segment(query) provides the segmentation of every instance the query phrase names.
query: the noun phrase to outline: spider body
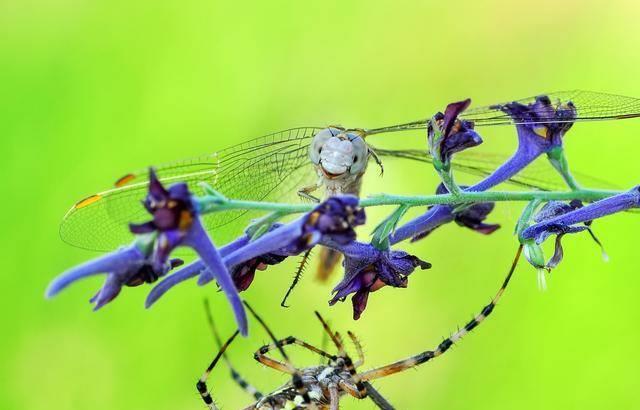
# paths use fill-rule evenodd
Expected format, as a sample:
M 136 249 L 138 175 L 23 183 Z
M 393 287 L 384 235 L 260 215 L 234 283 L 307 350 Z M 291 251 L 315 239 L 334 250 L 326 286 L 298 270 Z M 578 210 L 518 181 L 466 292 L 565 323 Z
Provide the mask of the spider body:
M 289 409 L 292 405 L 298 408 L 309 408 L 314 405 L 318 408 L 329 408 L 332 398 L 332 392 L 339 399 L 350 391 L 355 391 L 358 389 L 351 380 L 351 376 L 344 366 L 337 365 L 333 366 L 325 365 L 304 368 L 299 370 L 301 380 L 307 391 L 310 399 L 310 403 L 304 403 L 304 398 L 298 392 L 290 381 L 275 391 L 264 397 L 247 409 L 270 410 Z

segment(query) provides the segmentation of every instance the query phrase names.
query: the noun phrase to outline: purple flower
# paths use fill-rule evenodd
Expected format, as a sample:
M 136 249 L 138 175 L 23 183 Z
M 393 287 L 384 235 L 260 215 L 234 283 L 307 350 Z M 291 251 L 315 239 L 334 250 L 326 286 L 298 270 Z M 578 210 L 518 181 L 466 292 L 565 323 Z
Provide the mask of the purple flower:
M 392 250 L 384 251 L 379 250 L 371 245 L 354 242 L 340 248 L 345 257 L 344 263 L 345 271 L 344 279 L 333 289 L 334 296 L 329 303 L 331 305 L 344 300 L 349 294 L 354 293 L 352 299 L 354 320 L 359 319 L 367 304 L 369 293 L 374 292 L 385 286 L 400 287 L 407 287 L 409 275 L 418 267 L 424 270 L 430 268 L 431 264 L 405 252 Z
M 539 280 L 542 288 L 544 288 L 544 274 L 543 270 L 549 270 L 556 267 L 561 261 L 563 257 L 563 250 L 561 240 L 565 234 L 571 234 L 581 232 L 589 229 L 590 220 L 583 224 L 572 226 L 554 227 L 545 232 L 541 235 L 540 242 L 526 238 L 520 235 L 520 239 L 525 248 L 525 257 L 533 266 L 537 268 L 542 276 Z M 557 201 L 550 201 L 543 206 L 533 218 L 534 223 L 543 223 L 552 219 L 571 212 L 583 206 L 579 201 L 574 201 L 568 203 Z M 544 256 L 542 250 L 539 246 L 547 237 L 554 234 L 556 235 L 554 254 L 547 262 L 544 262 Z
M 543 206 L 535 215 L 533 221 L 538 224 L 543 223 L 560 216 L 565 215 L 584 206 L 580 201 L 572 201 L 569 203 L 558 201 L 550 201 Z M 548 229 L 544 231 L 541 231 L 539 237 L 535 238 L 536 242 L 541 243 L 548 237 L 553 234 L 560 235 L 581 232 L 587 229 L 587 223 L 591 224 L 591 221 L 587 221 L 582 225 L 567 226 L 565 225 L 548 225 Z
M 528 104 L 523 104 L 519 102 L 513 102 L 502 105 L 497 105 L 491 108 L 499 109 L 508 114 L 515 120 L 519 138 L 532 145 L 539 146 L 541 151 L 545 152 L 553 147 L 562 145 L 562 139 L 567 131 L 571 128 L 576 118 L 577 111 L 575 106 L 570 100 L 565 104 L 560 104 L 554 105 L 548 96 L 544 95 L 535 98 L 535 102 Z
M 261 255 L 235 266 L 232 270 L 231 274 L 237 289 L 241 292 L 249 288 L 255 277 L 256 270 L 265 271 L 268 266 L 272 266 L 278 264 L 286 259 L 287 255 L 281 255 L 274 252 Z
M 204 263 L 200 258 L 170 275 L 163 280 L 151 290 L 145 302 L 145 307 L 148 308 L 170 289 L 176 285 L 184 281 L 199 275 L 207 269 Z M 246 245 L 250 241 L 250 237 L 248 235 L 244 235 L 239 238 L 224 246 L 219 249 L 219 254 L 223 258 L 230 253 Z
M 492 202 L 481 202 L 470 205 L 459 210 L 453 210 L 449 213 L 451 217 L 459 226 L 466 227 L 482 234 L 488 235 L 500 228 L 500 224 L 487 224 L 483 222 L 493 210 L 496 204 Z M 412 239 L 413 241 L 421 239 L 430 234 L 435 228 L 426 230 Z M 447 194 L 448 192 L 447 188 L 441 183 L 436 190 L 437 195 Z M 466 186 L 461 186 L 462 189 L 466 189 Z
M 342 245 L 354 241 L 356 237 L 354 227 L 365 223 L 365 212 L 358 204 L 358 198 L 350 195 L 341 195 L 329 198 L 320 204 L 312 211 L 289 223 L 278 226 L 254 241 L 226 256 L 224 260 L 227 266 L 232 270 L 248 261 L 271 254 L 271 256 L 295 256 L 322 242 L 328 242 Z M 199 279 L 199 284 L 206 283 L 210 280 L 206 271 Z
M 287 257 L 297 255 L 320 243 L 343 245 L 354 241 L 356 237 L 354 227 L 365 223 L 365 211 L 358 206 L 358 197 L 345 195 L 332 197 L 317 206 L 314 210 L 287 224 L 274 224 L 266 234 L 250 242 L 248 235 L 220 249 L 225 264 L 230 272 L 236 287 L 240 291 L 246 290 L 254 279 L 256 270 L 263 270 L 282 261 Z M 203 285 L 212 280 L 211 274 L 201 261 L 195 261 L 174 273 L 158 284 L 150 293 L 145 306 L 150 306 L 172 287 L 188 279 L 199 276 L 198 284 Z
M 535 224 L 523 230 L 521 237 L 522 240 L 534 240 L 538 245 L 551 235 L 558 235 L 564 233 L 570 233 L 574 230 L 582 227 L 578 225 L 612 214 L 624 211 L 633 208 L 640 207 L 640 187 L 634 187 L 629 191 L 594 202 L 583 207 L 578 207 L 565 204 L 561 206 L 556 204 L 547 206 L 554 208 L 554 212 L 545 212 L 549 217 L 543 220 L 538 219 Z M 556 211 L 561 208 L 564 212 Z
M 640 207 L 640 187 L 635 187 L 629 191 L 583 206 L 578 200 L 567 204 L 559 201 L 552 201 L 546 204 L 535 216 L 531 225 L 526 221 L 518 224 L 524 225 L 517 229 L 519 239 L 524 248 L 524 254 L 530 264 L 538 269 L 539 282 L 544 289 L 544 271 L 549 271 L 557 266 L 563 258 L 563 249 L 561 241 L 564 235 L 587 231 L 601 248 L 603 257 L 607 261 L 607 256 L 600 242 L 594 234 L 590 227 L 592 221 L 601 217 L 633 208 Z M 556 236 L 554 254 L 546 263 L 541 245 L 548 238 L 554 235 Z
M 604 216 L 634 208 L 640 207 L 640 188 L 636 187 L 628 191 L 584 206 L 578 201 L 573 201 L 569 204 L 557 201 L 552 201 L 546 204 L 536 215 L 532 225 L 523 229 L 519 234 L 520 241 L 525 247 L 525 255 L 531 264 L 540 269 L 552 269 L 560 263 L 563 257 L 563 250 L 561 241 L 564 235 L 588 231 L 596 243 L 602 248 L 601 244 L 594 234 L 590 227 L 593 220 Z M 545 264 L 540 246 L 548 237 L 556 235 L 554 254 Z M 603 256 L 606 260 L 606 253 L 602 250 Z
M 130 224 L 130 230 L 133 234 L 140 235 L 157 233 L 152 260 L 155 264 L 162 265 L 167 260 L 170 253 L 177 247 L 184 244 L 188 239 L 193 227 L 198 224 L 196 211 L 187 184 L 183 183 L 177 183 L 166 189 L 157 177 L 155 171 L 151 168 L 148 193 L 143 203 L 144 207 L 152 216 L 152 220 L 141 224 Z M 198 231 L 197 225 L 194 230 Z
M 474 124 L 469 121 L 462 121 L 457 118 L 471 103 L 470 98 L 466 100 L 449 104 L 446 108 L 444 114 L 439 112 L 433 117 L 433 121 L 429 123 L 427 131 L 429 148 L 433 159 L 444 165 L 444 169 L 448 169 L 453 154 L 478 145 L 482 143 L 482 139 L 473 129 Z
M 46 291 L 46 297 L 53 297 L 72 283 L 86 277 L 98 274 L 106 274 L 105 282 L 96 295 L 89 300 L 94 304 L 94 310 L 97 310 L 115 298 L 120 293 L 122 286 L 137 286 L 143 283 L 152 283 L 172 269 L 184 263 L 179 259 L 173 259 L 159 266 L 155 263 L 151 263 L 146 255 L 136 244 L 123 248 L 66 271 L 51 282 Z
M 148 212 L 152 215 L 152 220 L 141 224 L 130 224 L 131 232 L 149 242 L 145 247 L 148 252 L 141 252 L 131 247 L 125 252 L 117 252 L 104 257 L 112 263 L 121 263 L 117 266 L 107 265 L 107 269 L 101 270 L 120 274 L 117 281 L 113 275 L 112 283 L 124 282 L 132 273 L 133 268 L 139 273 L 140 264 L 143 259 L 144 264 L 150 266 L 153 272 L 166 273 L 170 254 L 179 246 L 187 246 L 196 251 L 211 278 L 215 279 L 228 298 L 234 312 L 239 329 L 243 335 L 247 335 L 247 320 L 245 310 L 237 290 L 220 254 L 214 245 L 201 222 L 199 212 L 186 183 L 177 183 L 166 189 L 158 179 L 154 170 L 150 169 L 149 193 L 143 203 Z M 83 277 L 66 274 L 65 279 L 69 284 L 76 277 Z M 113 289 L 106 296 L 113 294 Z M 98 295 L 98 300 L 103 299 Z
M 571 127 L 576 117 L 576 109 L 572 103 L 554 105 L 547 96 L 539 96 L 533 103 L 525 104 L 514 102 L 492 107 L 501 110 L 509 115 L 515 120 L 518 137 L 518 147 L 515 153 L 504 163 L 488 176 L 478 183 L 464 190 L 476 192 L 488 190 L 511 178 L 541 155 L 550 153 L 555 149 L 561 148 L 564 135 Z M 432 231 L 438 227 L 455 219 L 451 214 L 455 208 L 448 205 L 437 205 L 430 208 L 426 213 L 411 220 L 399 227 L 389 239 L 392 245 L 408 238 L 421 237 L 423 233 Z

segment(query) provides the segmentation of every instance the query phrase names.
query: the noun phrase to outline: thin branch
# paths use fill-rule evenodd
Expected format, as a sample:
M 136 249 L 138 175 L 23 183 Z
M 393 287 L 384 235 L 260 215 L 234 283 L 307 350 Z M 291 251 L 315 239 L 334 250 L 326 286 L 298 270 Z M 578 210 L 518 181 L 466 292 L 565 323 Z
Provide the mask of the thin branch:
M 581 189 L 571 191 L 524 191 L 520 192 L 498 191 L 466 192 L 464 191 L 457 195 L 451 194 L 408 196 L 381 194 L 360 200 L 360 206 L 365 207 L 380 206 L 405 205 L 409 207 L 437 205 L 442 204 L 446 205 L 485 202 L 501 202 L 530 201 L 538 198 L 543 201 L 560 200 L 570 200 L 597 201 L 623 192 L 625 191 Z M 203 195 L 195 199 L 199 209 L 202 214 L 240 209 L 245 210 L 257 210 L 275 212 L 283 215 L 308 212 L 314 209 L 315 204 L 296 204 L 228 199 L 221 200 L 218 196 Z

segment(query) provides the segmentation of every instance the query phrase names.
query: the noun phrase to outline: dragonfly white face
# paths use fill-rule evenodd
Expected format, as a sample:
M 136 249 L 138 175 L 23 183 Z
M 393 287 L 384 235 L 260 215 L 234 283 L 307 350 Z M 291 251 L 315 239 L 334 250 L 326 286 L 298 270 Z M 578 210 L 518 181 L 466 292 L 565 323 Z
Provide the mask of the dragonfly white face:
M 358 194 L 361 183 L 361 178 L 365 171 L 370 153 L 369 148 L 360 133 L 345 130 L 334 127 L 329 127 L 318 132 L 313 138 L 309 151 L 310 158 L 315 167 L 319 180 L 318 184 L 326 187 L 326 196 L 330 196 L 345 193 Z

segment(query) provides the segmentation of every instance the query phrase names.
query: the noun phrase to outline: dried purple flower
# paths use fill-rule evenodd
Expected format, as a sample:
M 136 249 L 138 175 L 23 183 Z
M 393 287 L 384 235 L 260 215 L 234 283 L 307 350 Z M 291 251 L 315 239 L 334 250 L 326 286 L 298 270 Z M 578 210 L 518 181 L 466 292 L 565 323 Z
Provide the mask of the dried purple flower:
M 265 271 L 268 266 L 272 266 L 280 263 L 286 259 L 287 255 L 280 255 L 276 253 L 269 253 L 267 254 L 258 256 L 239 265 L 236 265 L 232 270 L 231 274 L 237 289 L 241 292 L 249 288 L 255 277 L 256 270 Z
M 495 207 L 495 203 L 491 202 L 480 202 L 458 209 L 454 209 L 448 213 L 451 217 L 459 226 L 466 227 L 484 235 L 488 235 L 500 228 L 500 224 L 486 224 L 484 221 Z M 412 239 L 414 241 L 421 239 L 429 235 L 435 228 L 424 231 Z M 447 188 L 441 183 L 436 190 L 436 195 L 448 194 Z M 469 188 L 465 186 L 460 186 L 463 190 Z
M 405 252 L 393 250 L 383 251 L 378 249 L 371 245 L 354 242 L 348 245 L 341 247 L 340 251 L 345 255 L 344 265 L 345 273 L 343 280 L 333 289 L 334 296 L 329 303 L 331 305 L 344 300 L 349 294 L 354 293 L 352 299 L 354 320 L 359 319 L 367 304 L 369 293 L 376 291 L 385 286 L 400 287 L 406 287 L 408 283 L 408 276 L 418 267 L 424 270 L 430 268 L 431 264 Z
M 458 115 L 468 108 L 471 102 L 470 98 L 462 101 L 449 104 L 446 108 L 444 114 L 438 112 L 429 124 L 427 131 L 429 148 L 432 156 L 437 167 L 439 166 L 444 169 L 448 169 L 453 154 L 478 145 L 482 143 L 482 139 L 473 129 L 474 124 L 469 121 L 458 120 Z

